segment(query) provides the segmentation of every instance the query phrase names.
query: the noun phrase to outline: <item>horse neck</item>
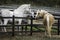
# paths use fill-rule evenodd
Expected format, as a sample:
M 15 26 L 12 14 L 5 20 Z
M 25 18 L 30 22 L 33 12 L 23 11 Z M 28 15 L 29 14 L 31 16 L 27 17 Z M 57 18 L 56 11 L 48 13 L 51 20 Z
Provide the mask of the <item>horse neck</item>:
M 20 12 L 25 11 L 23 9 L 19 8 L 20 9 L 15 9 L 15 12 Z
M 15 10 L 19 11 L 20 9 L 20 11 L 24 9 L 24 6 L 22 5 L 20 6 Z
M 44 17 L 46 14 L 47 13 L 43 13 L 42 16 L 43 19 Z
M 13 11 L 17 12 L 24 12 L 24 7 L 20 6 L 18 8 Z
M 44 13 L 43 17 L 43 19 L 46 14 L 48 17 L 49 13 Z
M 18 8 L 20 9 L 16 9 L 14 12 L 14 16 L 15 15 L 20 17 L 24 17 L 24 11 L 26 10 L 22 9 Z M 18 15 L 16 15 L 16 14 L 17 14 Z

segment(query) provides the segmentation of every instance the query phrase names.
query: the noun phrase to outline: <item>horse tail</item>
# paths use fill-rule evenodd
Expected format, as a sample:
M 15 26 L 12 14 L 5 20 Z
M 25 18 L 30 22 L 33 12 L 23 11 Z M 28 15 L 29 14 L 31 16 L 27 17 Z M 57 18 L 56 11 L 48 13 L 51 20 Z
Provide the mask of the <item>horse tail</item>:
M 49 15 L 47 15 L 47 26 L 49 29 Z

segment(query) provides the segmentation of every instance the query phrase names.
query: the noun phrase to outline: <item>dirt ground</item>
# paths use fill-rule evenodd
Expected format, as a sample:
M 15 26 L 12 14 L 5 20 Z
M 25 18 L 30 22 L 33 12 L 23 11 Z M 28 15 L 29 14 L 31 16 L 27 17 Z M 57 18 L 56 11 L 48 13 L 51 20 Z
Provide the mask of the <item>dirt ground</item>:
M 47 37 L 46 37 L 44 32 L 36 32 L 38 33 L 33 33 L 32 36 L 28 35 L 16 35 L 13 37 L 12 38 L 11 34 L 6 33 L 8 34 L 0 34 L 0 40 L 60 40 L 60 35 L 56 35 L 58 34 L 53 32 L 51 38 Z M 40 23 L 41 23 L 41 22 L 40 21 Z
M 53 36 L 53 33 L 51 38 L 45 36 L 44 33 L 33 33 L 33 35 L 32 36 L 26 35 L 16 35 L 13 37 L 10 35 L 9 34 L 5 35 L 6 34 L 0 35 L 0 40 L 60 40 L 60 35 L 56 35 L 54 34 Z

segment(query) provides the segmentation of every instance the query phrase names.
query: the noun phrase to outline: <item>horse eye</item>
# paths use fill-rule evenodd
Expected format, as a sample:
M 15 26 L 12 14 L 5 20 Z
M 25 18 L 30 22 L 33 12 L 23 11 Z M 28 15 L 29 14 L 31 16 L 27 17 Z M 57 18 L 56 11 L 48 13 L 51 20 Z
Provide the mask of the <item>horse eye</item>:
M 35 15 L 37 14 L 35 13 L 34 13 Z

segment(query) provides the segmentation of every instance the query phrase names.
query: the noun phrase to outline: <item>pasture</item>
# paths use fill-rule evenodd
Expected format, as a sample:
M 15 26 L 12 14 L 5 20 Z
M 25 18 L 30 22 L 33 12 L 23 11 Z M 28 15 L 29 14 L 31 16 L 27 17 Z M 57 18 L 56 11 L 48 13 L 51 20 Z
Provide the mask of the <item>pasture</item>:
M 27 26 L 25 27 L 25 26 L 23 26 L 24 28 L 22 28 L 23 30 L 21 30 L 21 33 L 19 34 L 19 31 L 15 30 L 15 29 L 17 29 L 17 28 L 15 28 L 15 26 L 14 26 L 15 24 L 14 24 L 14 18 L 12 18 L 13 19 L 13 24 L 11 28 L 10 27 L 6 27 L 7 28 L 8 33 L 7 32 L 0 32 L 0 40 L 60 40 L 60 35 L 57 35 L 59 33 L 59 24 L 60 24 L 60 21 L 57 20 L 54 21 L 57 22 L 56 24 L 54 24 L 51 32 L 52 32 L 52 37 L 51 38 L 45 36 L 45 33 L 44 32 L 45 32 L 45 30 L 42 24 L 42 20 L 40 20 L 40 22 L 37 21 L 36 23 L 35 20 L 32 21 L 32 20 L 31 21 L 29 20 L 29 25 L 27 24 Z M 56 17 L 58 19 L 58 18 L 60 19 L 59 17 Z M 55 14 L 56 16 L 57 14 Z M 58 25 L 57 23 L 59 23 Z M 36 24 L 38 24 L 37 26 Z M 27 29 L 25 29 L 27 27 Z M 13 36 L 11 36 L 12 34 Z M 58 15 L 60 16 L 59 14 Z M 33 23 L 31 24 L 31 23 Z M 31 25 L 29 26 L 29 25 Z M 9 30 L 9 29 L 11 29 Z M 24 25 L 25 25 L 25 24 Z M 0 25 L 1 26 L 1 25 Z M 32 26 L 33 25 L 33 26 Z M 34 25 L 35 25 L 35 26 Z M 30 35 L 31 34 L 31 35 Z
M 21 35 L 19 35 L 18 33 L 15 32 L 15 36 L 11 36 L 12 34 L 11 33 L 2 33 L 2 34 L 0 34 L 0 40 L 60 40 L 60 35 L 57 35 L 57 31 L 58 31 L 57 26 L 52 28 L 52 37 L 50 38 L 45 36 L 44 34 L 46 33 L 44 33 L 45 30 L 44 27 L 42 26 L 39 27 L 39 25 L 38 26 L 33 26 L 32 30 L 36 32 L 32 32 L 32 35 L 29 35 L 30 34 L 30 32 L 26 32 L 27 33 L 23 32 L 23 33 L 21 33 Z M 42 20 L 40 22 L 36 22 L 36 20 L 33 20 L 33 24 L 42 24 Z M 31 28 L 30 28 L 30 26 L 27 26 L 27 31 L 30 31 Z M 24 28 L 23 28 L 23 31 L 25 31 L 25 26 L 23 26 Z M 39 29 L 40 31 L 38 31 Z M 30 20 L 29 20 L 30 21 Z M 8 28 L 7 28 L 8 29 Z M 11 29 L 10 29 L 11 30 Z M 38 31 L 38 32 L 37 32 Z
M 60 36 L 58 34 L 57 36 L 55 32 L 55 36 L 52 31 L 52 37 L 51 38 L 44 36 L 44 32 L 33 32 L 32 36 L 28 35 L 15 35 L 13 38 L 10 34 L 6 34 L 0 35 L 0 40 L 60 40 Z M 26 32 L 26 34 L 27 34 L 27 33 Z

